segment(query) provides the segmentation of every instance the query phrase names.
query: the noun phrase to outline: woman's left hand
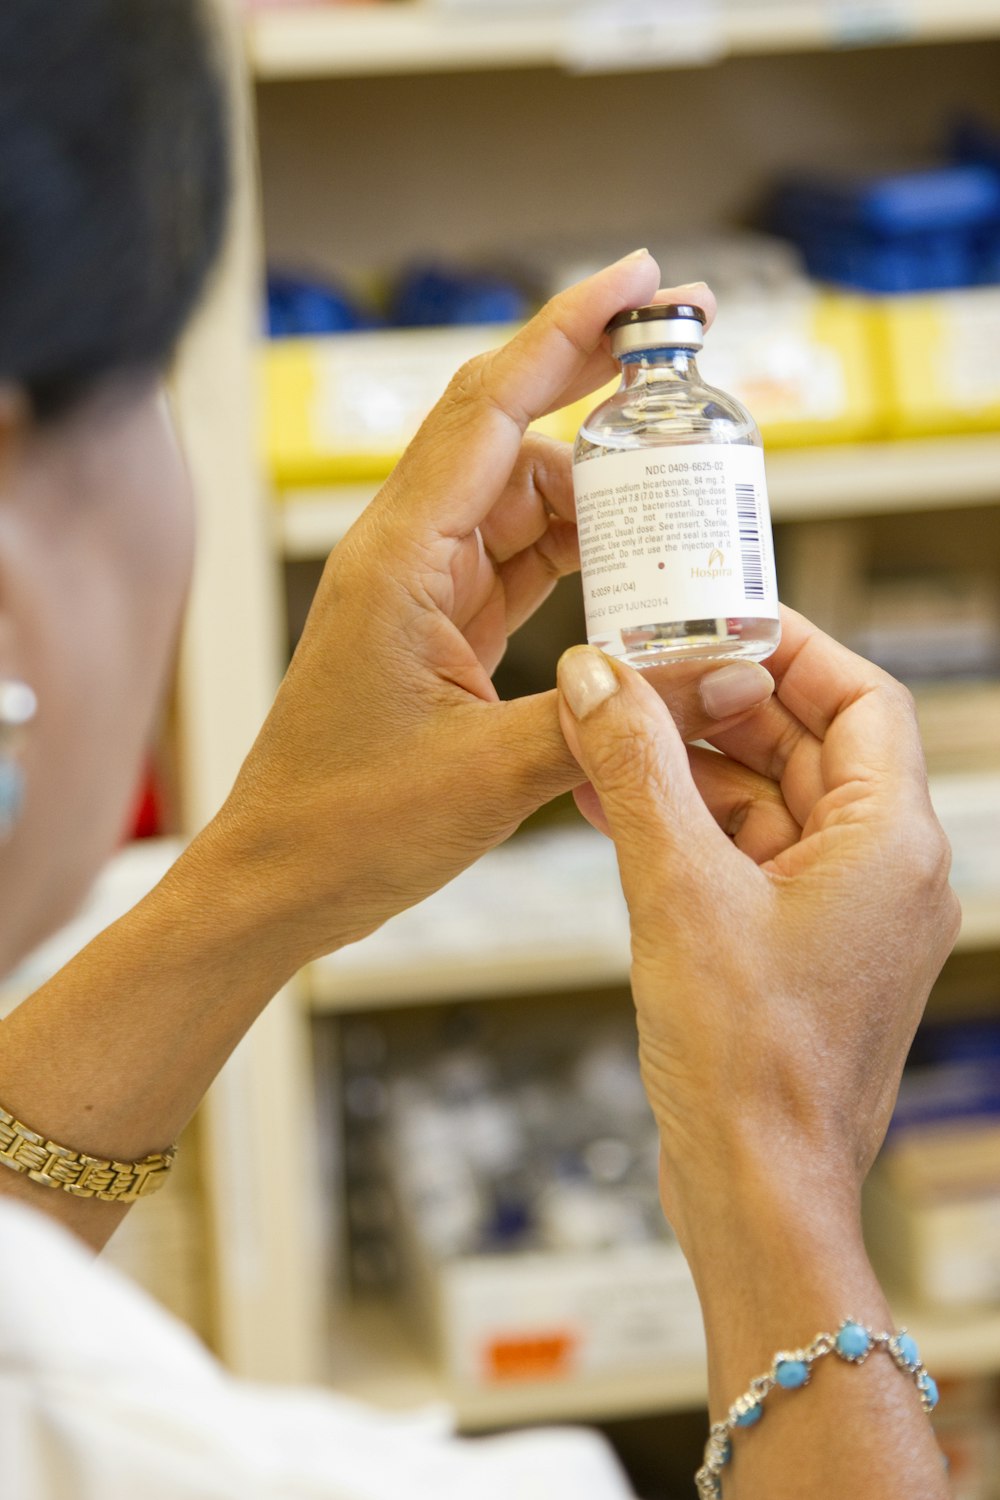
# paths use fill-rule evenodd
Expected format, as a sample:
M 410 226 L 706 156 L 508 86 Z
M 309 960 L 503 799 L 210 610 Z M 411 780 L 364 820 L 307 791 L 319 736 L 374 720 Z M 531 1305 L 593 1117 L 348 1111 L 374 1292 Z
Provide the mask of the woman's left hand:
M 556 298 L 507 345 L 461 370 L 381 492 L 330 558 L 304 633 L 270 714 L 222 810 L 154 890 L 3 1024 L 4 1106 L 89 1154 L 129 1162 L 175 1140 L 232 1048 L 283 982 L 308 960 L 362 936 L 439 887 L 504 838 L 536 807 L 582 778 L 560 730 L 556 692 L 503 704 L 490 681 L 508 636 L 577 562 L 570 456 L 566 447 L 524 433 L 533 417 L 596 389 L 615 372 L 602 330 L 616 312 L 654 297 L 658 268 L 646 254 L 627 259 Z M 667 701 L 686 738 L 734 725 L 774 689 L 768 672 L 750 666 L 748 681 L 728 667 L 711 673 L 701 694 L 694 673 L 672 677 Z M 0 1190 L 26 1195 L 95 1245 L 103 1244 L 124 1210 L 45 1189 L 8 1171 Z M 73 1045 L 54 1069 L 50 1039 L 72 1035 Z M 707 288 L 683 294 L 713 309 Z
M 501 703 L 491 680 L 510 634 L 539 606 L 560 576 L 579 567 L 569 448 L 525 431 L 532 419 L 598 388 L 616 371 L 602 330 L 615 312 L 653 299 L 699 301 L 711 317 L 715 304 L 706 286 L 657 293 L 658 266 L 646 253 L 630 256 L 555 298 L 508 343 L 461 368 L 381 492 L 330 557 L 304 633 L 270 716 L 219 819 L 207 833 L 252 881 L 264 920 L 293 944 L 296 963 L 362 936 L 399 910 L 420 900 L 513 832 L 528 814 L 581 779 L 559 728 L 556 692 Z M 773 685 L 763 668 L 711 673 L 731 696 L 704 700 L 697 687 L 705 668 L 673 672 L 667 701 L 686 738 L 696 738 L 765 700 Z

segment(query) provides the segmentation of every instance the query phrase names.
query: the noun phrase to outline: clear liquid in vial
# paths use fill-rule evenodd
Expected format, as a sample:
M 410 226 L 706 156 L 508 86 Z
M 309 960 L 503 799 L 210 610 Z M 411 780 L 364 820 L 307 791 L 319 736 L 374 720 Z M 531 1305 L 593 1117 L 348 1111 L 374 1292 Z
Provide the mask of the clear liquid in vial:
M 702 382 L 693 356 L 701 341 L 701 324 L 676 315 L 696 312 L 691 308 L 661 307 L 637 310 L 624 328 L 610 325 L 613 349 L 623 363 L 621 388 L 591 414 L 581 427 L 573 454 L 589 642 L 636 667 L 657 667 L 675 662 L 735 658 L 761 660 L 772 654 L 780 639 L 772 541 L 759 433 L 749 413 L 736 400 Z

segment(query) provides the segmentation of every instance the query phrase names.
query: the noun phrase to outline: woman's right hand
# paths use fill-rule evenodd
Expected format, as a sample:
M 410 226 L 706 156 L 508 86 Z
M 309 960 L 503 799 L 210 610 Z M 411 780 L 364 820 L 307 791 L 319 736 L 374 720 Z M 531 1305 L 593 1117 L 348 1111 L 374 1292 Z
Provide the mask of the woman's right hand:
M 583 811 L 615 840 L 633 931 L 632 977 L 643 1079 L 661 1131 L 661 1199 L 691 1265 L 706 1322 L 711 1414 L 717 1422 L 780 1349 L 796 1349 L 851 1317 L 882 1331 L 894 1321 L 864 1249 L 859 1189 L 886 1132 L 904 1061 L 932 984 L 957 935 L 960 912 L 948 884 L 949 848 L 932 809 L 911 700 L 898 683 L 786 611 L 781 648 L 767 663 L 777 685 L 774 698 L 741 725 L 710 737 L 720 752 L 684 746 L 659 696 L 639 674 L 584 646 L 566 653 L 559 666 L 562 730 L 590 784 L 577 794 Z M 810 1392 L 774 1393 L 761 1426 L 734 1437 L 726 1500 L 801 1500 L 848 1493 L 858 1500 L 944 1500 L 947 1484 L 931 1429 L 910 1380 L 881 1355 L 857 1370 L 835 1359 L 822 1361 Z
M 767 663 L 776 683 L 776 696 L 737 728 L 710 738 L 719 751 L 684 747 L 660 699 L 641 677 L 584 646 L 566 653 L 559 668 L 563 732 L 591 785 L 577 796 L 585 812 L 615 839 L 632 924 L 634 988 L 644 1080 L 661 1129 L 666 1167 L 665 1206 L 683 1234 L 687 1180 L 711 1181 L 720 1160 L 804 1164 L 818 1187 L 824 1178 L 855 1194 L 884 1138 L 906 1055 L 930 988 L 958 933 L 958 903 L 948 884 L 949 848 L 931 805 L 910 694 L 886 674 L 786 610 L 781 648 Z

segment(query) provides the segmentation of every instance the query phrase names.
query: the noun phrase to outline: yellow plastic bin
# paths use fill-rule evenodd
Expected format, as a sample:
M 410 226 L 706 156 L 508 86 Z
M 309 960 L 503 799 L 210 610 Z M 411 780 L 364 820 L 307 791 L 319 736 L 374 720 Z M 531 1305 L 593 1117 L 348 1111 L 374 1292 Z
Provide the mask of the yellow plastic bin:
M 454 372 L 469 358 L 504 341 L 513 332 L 509 324 L 437 329 L 391 330 L 271 341 L 262 350 L 264 460 L 277 489 L 382 480 L 389 472 L 429 411 L 441 396 Z
M 876 351 L 887 393 L 889 433 L 900 437 L 950 433 L 1000 430 L 1000 285 L 925 294 L 879 298 L 873 303 L 872 320 Z
M 806 286 L 769 299 L 748 300 L 722 306 L 698 363 L 708 381 L 736 395 L 754 415 L 768 448 L 859 441 L 885 435 L 885 396 L 874 351 L 869 303 L 864 297 Z

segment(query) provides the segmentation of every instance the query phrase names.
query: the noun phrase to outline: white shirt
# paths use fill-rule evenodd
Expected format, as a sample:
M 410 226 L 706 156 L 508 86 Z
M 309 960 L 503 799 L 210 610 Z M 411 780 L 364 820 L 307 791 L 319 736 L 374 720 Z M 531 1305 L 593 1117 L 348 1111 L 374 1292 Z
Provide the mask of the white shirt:
M 439 1409 L 401 1417 L 381 1414 L 321 1390 L 263 1386 L 235 1380 L 213 1359 L 188 1329 L 42 1213 L 0 1196 L 0 1497 L 4 1500 L 631 1500 L 632 1492 L 608 1446 L 595 1434 L 566 1428 L 470 1441 L 452 1436 L 447 1412 Z

